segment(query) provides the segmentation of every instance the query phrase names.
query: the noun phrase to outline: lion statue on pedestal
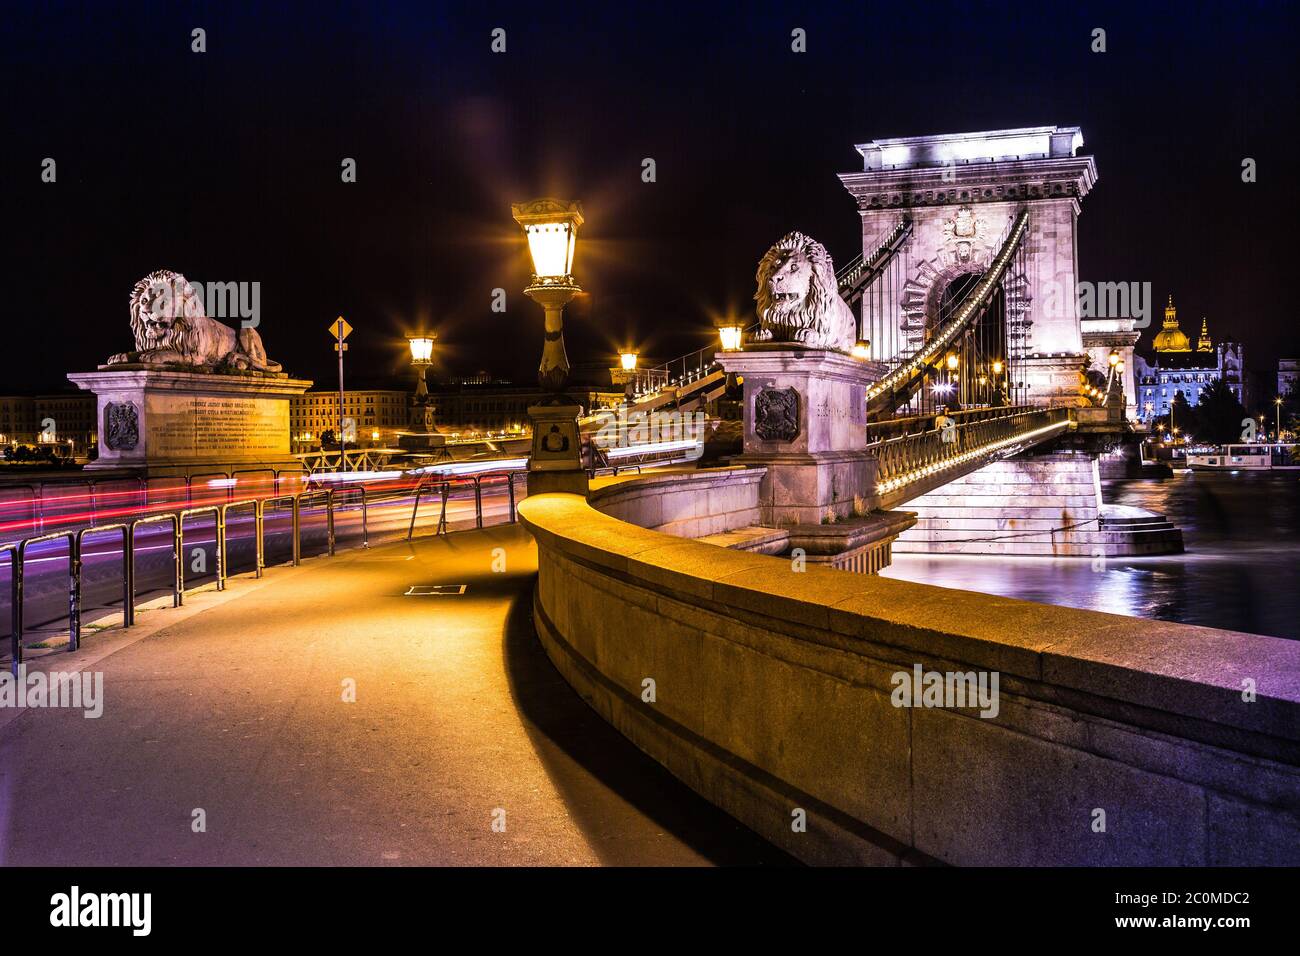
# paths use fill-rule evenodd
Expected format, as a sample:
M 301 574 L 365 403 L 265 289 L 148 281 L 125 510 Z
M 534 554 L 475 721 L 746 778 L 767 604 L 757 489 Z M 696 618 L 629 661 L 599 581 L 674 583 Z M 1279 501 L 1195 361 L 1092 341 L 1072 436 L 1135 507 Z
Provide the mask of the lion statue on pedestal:
M 183 275 L 167 270 L 154 271 L 135 284 L 130 299 L 131 327 L 134 335 L 135 351 L 113 355 L 106 364 L 183 365 L 212 370 L 224 369 L 245 370 L 274 373 L 281 370 L 280 364 L 269 360 L 258 331 L 247 327 L 233 329 L 206 315 L 201 297 Z
M 757 272 L 756 309 L 761 327 L 754 337 L 755 341 L 787 342 L 813 348 L 850 352 L 857 340 L 857 320 L 852 310 L 839 295 L 832 259 L 823 245 L 798 231 L 788 234 L 772 246 L 760 261 Z

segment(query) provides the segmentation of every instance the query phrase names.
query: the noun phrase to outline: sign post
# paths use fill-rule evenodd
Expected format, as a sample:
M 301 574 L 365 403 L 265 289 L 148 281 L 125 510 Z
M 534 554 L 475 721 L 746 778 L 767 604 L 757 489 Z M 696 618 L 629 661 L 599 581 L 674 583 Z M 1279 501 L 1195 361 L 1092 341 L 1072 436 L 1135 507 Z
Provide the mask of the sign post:
M 344 353 L 349 349 L 345 341 L 352 330 L 351 326 L 341 315 L 330 325 L 330 331 L 336 340 L 334 348 L 338 352 L 339 384 L 337 425 L 340 456 L 338 469 L 341 473 L 346 470 L 346 453 L 344 423 Z

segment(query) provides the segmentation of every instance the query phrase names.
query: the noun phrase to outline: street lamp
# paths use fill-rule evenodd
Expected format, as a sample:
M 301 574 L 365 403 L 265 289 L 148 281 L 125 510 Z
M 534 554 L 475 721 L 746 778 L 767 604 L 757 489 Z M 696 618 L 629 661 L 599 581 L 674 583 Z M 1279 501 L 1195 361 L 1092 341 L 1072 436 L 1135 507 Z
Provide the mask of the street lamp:
M 1280 445 L 1281 439 L 1281 408 L 1283 401 L 1281 397 L 1277 396 L 1274 401 L 1276 411 L 1275 415 L 1276 427 L 1276 440 Z
M 445 446 L 445 437 L 438 432 L 435 423 L 435 408 L 428 391 L 426 379 L 427 368 L 432 364 L 432 354 L 436 335 L 421 331 L 406 334 L 412 365 L 417 371 L 417 386 L 412 401 L 409 419 L 409 431 L 399 434 L 399 446 L 408 451 L 428 453 L 432 448 Z
M 871 342 L 868 340 L 860 337 L 851 350 L 851 357 L 861 360 L 869 359 Z
M 625 399 L 631 399 L 635 392 L 637 377 L 636 373 L 639 355 L 635 350 L 628 349 L 620 352 L 619 357 L 619 366 L 610 369 L 611 381 L 613 385 L 623 385 Z
M 577 231 L 584 221 L 580 202 L 552 199 L 540 199 L 512 205 L 512 216 L 525 232 L 533 265 L 532 281 L 524 293 L 543 307 L 545 315 L 545 336 L 541 363 L 539 367 L 539 384 L 552 394 L 552 403 L 561 404 L 561 393 L 569 375 L 569 366 L 563 340 L 563 307 L 581 291 L 572 274 Z
M 556 492 L 587 493 L 587 475 L 583 467 L 578 419 L 583 409 L 562 393 L 570 371 L 563 338 L 563 307 L 582 290 L 572 274 L 577 232 L 584 221 L 580 202 L 546 198 L 512 205 L 512 215 L 526 236 L 533 267 L 531 283 L 523 292 L 543 307 L 545 316 L 543 349 L 538 374 L 539 384 L 549 394 L 543 402 L 528 409 L 533 428 L 532 449 L 528 466 L 528 493 Z
M 721 350 L 725 352 L 733 352 L 742 350 L 743 328 L 736 319 L 728 318 L 719 319 L 716 324 L 718 331 Z

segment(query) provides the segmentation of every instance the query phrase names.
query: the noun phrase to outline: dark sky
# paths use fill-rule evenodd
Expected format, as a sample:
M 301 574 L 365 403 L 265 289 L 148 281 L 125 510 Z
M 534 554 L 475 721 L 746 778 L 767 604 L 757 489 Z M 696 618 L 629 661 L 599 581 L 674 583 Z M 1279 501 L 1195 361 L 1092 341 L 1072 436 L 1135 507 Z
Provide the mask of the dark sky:
M 571 361 L 604 360 L 625 339 L 664 359 L 711 341 L 710 312 L 752 309 L 754 263 L 771 242 L 794 227 L 823 240 L 840 263 L 860 252 L 857 212 L 834 174 L 861 167 L 853 144 L 877 138 L 1034 125 L 1080 125 L 1100 172 L 1081 219 L 1081 279 L 1152 282 L 1159 302 L 1172 290 L 1190 335 L 1207 314 L 1214 336 L 1244 339 L 1251 367 L 1300 352 L 1291 291 L 1295 288 L 1297 11 L 1283 4 L 1094 3 L 962 3 L 527 4 L 51 3 L 6 6 L 0 72 L 5 108 L 6 337 L 0 356 L 0 392 L 46 389 L 130 346 L 127 300 L 133 282 L 155 268 L 172 268 L 198 280 L 261 282 L 261 332 L 271 355 L 297 374 L 334 381 L 327 324 L 340 312 L 356 327 L 348 362 L 362 377 L 405 376 L 403 330 L 425 320 L 438 330 L 447 370 L 485 369 L 531 382 L 541 349 L 541 311 L 521 294 L 528 260 L 508 204 L 543 194 L 583 200 L 587 212 L 575 269 L 588 294 L 569 308 L 566 330 Z M 358 183 L 340 182 L 342 158 L 357 159 Z M 1258 160 L 1258 183 L 1241 183 L 1244 156 Z M 808 53 L 790 52 L 792 28 L 807 30 Z M 40 182 L 42 158 L 57 159 L 57 183 Z M 490 52 L 492 28 L 507 30 L 507 53 Z M 489 311 L 494 287 L 508 290 L 508 311 Z M 206 29 L 207 53 L 190 52 L 192 28 Z M 1089 51 L 1094 27 L 1107 30 L 1107 53 Z M 641 182 L 642 158 L 655 158 L 658 182 Z

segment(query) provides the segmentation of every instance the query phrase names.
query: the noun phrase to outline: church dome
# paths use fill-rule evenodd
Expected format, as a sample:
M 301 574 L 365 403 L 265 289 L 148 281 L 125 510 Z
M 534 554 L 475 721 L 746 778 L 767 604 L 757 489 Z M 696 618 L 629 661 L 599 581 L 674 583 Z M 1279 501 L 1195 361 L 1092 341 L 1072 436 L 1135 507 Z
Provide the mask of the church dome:
M 1186 352 L 1191 351 L 1190 343 L 1186 335 L 1176 327 L 1172 329 L 1166 328 L 1155 335 L 1154 346 L 1157 351 L 1166 352 Z
M 1191 352 L 1192 348 L 1190 341 L 1180 328 L 1177 319 L 1171 295 L 1164 311 L 1163 329 L 1154 337 L 1154 347 L 1157 352 Z

